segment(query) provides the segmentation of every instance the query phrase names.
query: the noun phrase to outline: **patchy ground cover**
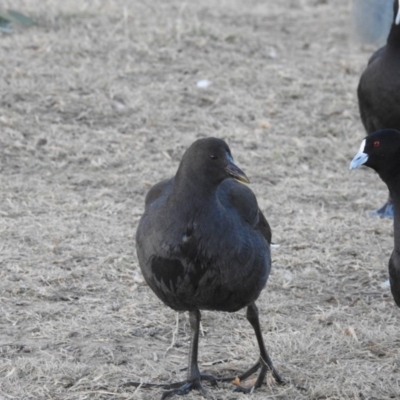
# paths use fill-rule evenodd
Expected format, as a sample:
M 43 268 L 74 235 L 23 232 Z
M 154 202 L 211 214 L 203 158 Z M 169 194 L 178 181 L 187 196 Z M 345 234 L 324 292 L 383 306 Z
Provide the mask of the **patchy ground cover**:
M 39 25 L 0 35 L 0 399 L 158 399 L 161 391 L 123 386 L 128 381 L 160 382 L 181 380 L 185 377 L 189 339 L 188 318 L 163 306 L 144 283 L 136 260 L 134 235 L 149 185 L 174 174 L 183 151 L 196 138 L 214 135 L 227 140 L 238 165 L 243 168 L 273 229 L 273 240 L 281 246 L 273 251 L 273 273 L 258 302 L 267 346 L 278 369 L 286 379 L 308 389 L 302 393 L 293 384 L 280 388 L 271 383 L 252 395 L 252 399 L 388 399 L 400 397 L 399 310 L 395 307 L 388 288 L 384 286 L 393 239 L 392 222 L 368 217 L 368 213 L 385 202 L 386 189 L 372 170 L 348 171 L 348 166 L 364 134 L 358 115 L 355 91 L 361 71 L 373 49 L 364 49 L 352 41 L 349 26 L 350 11 L 348 0 L 250 1 L 227 0 L 194 2 L 168 1 L 16 1 L 6 0 L 2 4 L 33 16 Z M 199 360 L 202 369 L 221 376 L 246 370 L 257 357 L 256 340 L 243 312 L 232 314 L 204 312 Z M 246 395 L 233 393 L 230 383 L 211 390 L 217 399 L 249 399 Z M 212 82 L 207 88 L 197 88 L 200 79 Z M 198 399 L 200 395 L 194 391 L 185 398 Z

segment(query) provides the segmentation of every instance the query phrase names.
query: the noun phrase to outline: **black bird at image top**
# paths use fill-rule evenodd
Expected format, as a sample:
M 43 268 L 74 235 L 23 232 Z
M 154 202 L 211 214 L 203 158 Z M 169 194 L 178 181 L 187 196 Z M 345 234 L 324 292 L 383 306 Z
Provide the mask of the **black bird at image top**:
M 358 152 L 351 162 L 350 169 L 356 169 L 363 165 L 367 166 L 375 170 L 388 187 L 393 202 L 394 214 L 394 249 L 389 261 L 389 272 L 391 291 L 397 306 L 400 306 L 400 132 L 392 129 L 385 129 L 374 133 L 365 138 L 362 142 Z
M 358 100 L 361 119 L 367 133 L 370 134 L 376 131 L 384 129 L 393 129 L 400 130 L 400 25 L 399 0 L 394 0 L 393 7 L 394 17 L 387 40 L 386 45 L 377 50 L 370 58 L 367 67 L 361 76 L 358 88 Z M 393 204 L 390 195 L 386 204 L 373 214 L 383 217 L 393 218 Z
M 276 382 L 284 383 L 273 365 L 264 345 L 255 301 L 266 284 L 271 268 L 270 246 L 271 240 L 271 228 L 259 208 L 254 194 L 249 187 L 240 182 L 249 182 L 244 172 L 235 165 L 229 147 L 223 140 L 215 138 L 204 138 L 194 142 L 184 154 L 175 176 L 154 185 L 148 192 L 145 202 L 145 211 L 140 221 L 136 236 L 137 251 L 140 267 L 147 283 L 157 296 L 168 306 L 177 311 L 189 311 L 189 319 L 192 333 L 187 381 L 176 384 L 162 386 L 176 389 L 164 392 L 163 399 L 176 394 L 185 394 L 194 389 L 200 390 L 207 397 L 207 392 L 200 381 L 207 380 L 213 383 L 232 379 L 216 378 L 200 373 L 197 360 L 200 318 L 200 310 L 235 312 L 247 306 L 247 318 L 253 327 L 259 346 L 260 358 L 254 366 L 238 377 L 242 381 L 258 370 L 262 369 L 253 388 L 261 387 L 268 370 L 272 370 Z M 253 389 L 243 389 L 239 385 L 238 390 L 248 392 Z

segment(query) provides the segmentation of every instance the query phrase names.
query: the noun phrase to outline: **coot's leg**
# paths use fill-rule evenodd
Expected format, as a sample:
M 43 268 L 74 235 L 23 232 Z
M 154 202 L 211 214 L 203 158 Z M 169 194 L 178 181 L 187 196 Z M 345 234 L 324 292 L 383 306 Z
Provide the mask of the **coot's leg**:
M 378 216 L 382 218 L 387 218 L 392 219 L 394 218 L 394 214 L 393 201 L 391 196 L 389 192 L 389 196 L 387 202 L 379 209 L 371 213 L 371 216 Z

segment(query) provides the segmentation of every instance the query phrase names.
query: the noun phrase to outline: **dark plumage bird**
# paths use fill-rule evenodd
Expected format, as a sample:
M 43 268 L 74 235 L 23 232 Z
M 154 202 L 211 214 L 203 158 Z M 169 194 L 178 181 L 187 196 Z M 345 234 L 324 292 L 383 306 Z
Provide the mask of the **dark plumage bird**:
M 394 213 L 394 249 L 390 258 L 389 265 L 389 271 L 391 290 L 392 294 L 397 305 L 400 307 L 400 132 L 392 129 L 386 129 L 374 133 L 365 138 L 362 142 L 359 151 L 353 159 L 350 165 L 350 169 L 354 169 L 358 168 L 363 164 L 375 170 L 387 185 L 393 201 Z
M 214 384 L 217 379 L 200 373 L 197 360 L 200 318 L 200 310 L 235 312 L 247 306 L 247 318 L 254 329 L 260 352 L 259 361 L 239 378 L 244 380 L 259 369 L 262 369 L 253 388 L 261 386 L 269 369 L 278 383 L 283 382 L 266 351 L 260 327 L 257 308 L 255 302 L 266 283 L 271 269 L 270 247 L 271 239 L 271 228 L 259 208 L 254 193 L 245 185 L 237 181 L 249 182 L 244 172 L 235 165 L 229 147 L 222 139 L 206 138 L 195 141 L 184 154 L 176 174 L 173 178 L 160 182 L 152 187 L 146 196 L 145 211 L 140 221 L 136 237 L 138 259 L 145 280 L 157 296 L 168 306 L 177 311 L 189 311 L 192 336 L 187 380 L 177 389 L 165 392 L 162 399 L 174 394 L 185 394 L 194 388 L 206 395 L 201 380 L 211 380 Z
M 371 57 L 367 67 L 361 77 L 358 88 L 358 97 L 360 113 L 363 124 L 368 134 L 387 128 L 400 130 L 400 26 L 399 0 L 395 0 L 393 4 L 394 12 L 394 17 L 387 41 L 386 45 L 375 52 Z M 378 216 L 393 218 L 393 209 L 392 200 L 390 194 L 387 203 L 380 209 L 375 212 Z

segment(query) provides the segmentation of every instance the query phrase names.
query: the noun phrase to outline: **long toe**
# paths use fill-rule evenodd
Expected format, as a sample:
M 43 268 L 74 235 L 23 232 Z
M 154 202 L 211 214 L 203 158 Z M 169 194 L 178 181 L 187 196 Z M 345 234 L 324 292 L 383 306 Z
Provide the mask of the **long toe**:
M 249 393 L 261 387 L 265 379 L 267 373 L 269 369 L 269 367 L 265 365 L 263 365 L 257 378 L 253 384 L 249 386 L 243 386 L 239 384 L 235 389 L 236 392 Z
M 261 361 L 259 360 L 250 368 L 241 374 L 240 375 L 226 376 L 216 378 L 210 375 L 207 376 L 211 378 L 206 378 L 204 377 L 208 375 L 201 375 L 201 379 L 204 380 L 211 380 L 211 384 L 214 385 L 213 380 L 217 381 L 216 382 L 216 383 L 221 382 L 231 382 L 234 384 L 236 384 L 247 379 L 261 368 Z
M 261 361 L 256 362 L 253 366 L 243 373 L 238 377 L 240 381 L 246 380 L 249 377 L 253 374 L 259 369 L 261 368 Z
M 245 394 L 249 394 L 254 390 L 254 386 L 248 387 L 244 387 L 239 385 L 235 387 L 234 392 L 244 393 Z
M 272 374 L 276 382 L 280 385 L 285 385 L 287 382 L 283 379 L 275 368 L 274 366 L 272 369 Z
M 268 371 L 271 371 L 274 378 L 277 384 L 281 385 L 285 385 L 286 383 L 281 377 L 278 372 L 272 364 L 268 365 L 260 359 L 256 364 L 239 376 L 233 383 L 237 385 L 234 390 L 235 392 L 250 393 L 256 389 L 262 386 Z M 259 369 L 261 369 L 259 374 L 257 378 L 252 382 L 254 382 L 251 386 L 246 385 L 242 386 L 242 383 Z
M 218 385 L 218 381 L 220 381 L 222 380 L 215 377 L 212 375 L 205 374 L 201 374 L 200 379 L 203 381 L 209 381 L 212 386 L 216 386 Z
M 188 394 L 193 388 L 193 384 L 188 382 L 182 386 L 176 389 L 170 390 L 163 393 L 161 399 L 162 400 L 166 399 L 175 395 L 180 395 L 180 396 Z
M 182 396 L 187 394 L 193 390 L 197 390 L 207 399 L 213 399 L 213 396 L 205 389 L 201 383 L 200 379 L 195 379 L 197 380 L 187 382 L 177 389 L 169 390 L 163 393 L 161 399 L 162 400 L 169 398 L 173 396 Z M 216 380 L 214 377 L 210 378 L 210 375 L 202 375 L 201 378 L 207 380 L 211 381 L 213 385 L 216 384 Z
M 245 380 L 253 374 L 259 369 L 262 367 L 264 370 L 264 366 L 268 372 L 270 369 L 275 380 L 278 384 L 284 384 L 285 382 L 281 377 L 277 370 L 275 368 L 272 364 L 270 365 L 265 364 L 262 360 L 259 360 L 259 361 L 246 371 L 239 376 L 238 378 L 241 382 Z

